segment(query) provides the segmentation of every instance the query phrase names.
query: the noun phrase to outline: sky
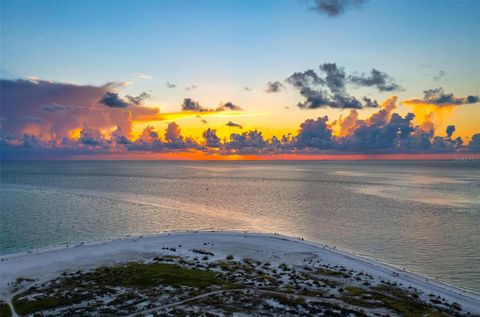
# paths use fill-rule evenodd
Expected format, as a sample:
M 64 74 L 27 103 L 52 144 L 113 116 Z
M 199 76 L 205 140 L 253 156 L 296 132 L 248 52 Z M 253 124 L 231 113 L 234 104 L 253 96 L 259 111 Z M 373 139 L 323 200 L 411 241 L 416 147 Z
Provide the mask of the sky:
M 480 1 L 281 0 L 125 1 L 20 1 L 0 0 L 1 30 L 0 101 L 1 159 L 128 158 L 163 159 L 322 158 L 326 156 L 431 155 L 467 155 L 480 152 L 480 19 Z

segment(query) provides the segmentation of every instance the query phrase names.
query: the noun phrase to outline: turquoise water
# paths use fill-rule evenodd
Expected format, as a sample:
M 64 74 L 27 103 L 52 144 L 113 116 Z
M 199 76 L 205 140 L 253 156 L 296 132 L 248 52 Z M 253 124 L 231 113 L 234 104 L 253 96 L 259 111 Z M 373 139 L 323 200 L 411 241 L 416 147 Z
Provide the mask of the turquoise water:
M 224 229 L 278 232 L 332 245 L 367 256 L 472 290 L 480 292 L 480 164 L 476 162 L 212 162 L 200 162 L 85 161 L 81 162 L 2 162 L 1 169 L 0 253 L 6 254 L 60 244 L 158 232 L 172 230 Z

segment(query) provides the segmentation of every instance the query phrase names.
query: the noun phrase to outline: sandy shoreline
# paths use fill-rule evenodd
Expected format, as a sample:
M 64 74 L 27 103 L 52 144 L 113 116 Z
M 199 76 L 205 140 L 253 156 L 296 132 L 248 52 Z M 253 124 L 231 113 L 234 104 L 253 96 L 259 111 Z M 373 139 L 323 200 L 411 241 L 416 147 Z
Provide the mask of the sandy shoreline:
M 200 248 L 213 252 L 212 260 L 221 259 L 230 254 L 238 256 L 291 265 L 303 265 L 306 260 L 316 258 L 325 264 L 338 265 L 357 271 L 370 274 L 379 281 L 386 280 L 422 291 L 427 301 L 429 293 L 445 298 L 449 303 L 459 303 L 464 311 L 476 315 L 480 314 L 480 295 L 440 282 L 431 280 L 417 274 L 409 272 L 360 256 L 316 243 L 274 234 L 198 231 L 200 232 L 170 232 L 149 236 L 129 237 L 113 240 L 98 241 L 92 243 L 42 249 L 31 253 L 22 253 L 0 256 L 0 297 L 7 300 L 13 296 L 11 284 L 19 277 L 36 279 L 38 281 L 46 281 L 56 277 L 63 272 L 71 272 L 124 262 L 145 260 L 159 254 L 169 254 L 165 248 L 176 247 L 175 255 L 192 256 L 191 249 Z

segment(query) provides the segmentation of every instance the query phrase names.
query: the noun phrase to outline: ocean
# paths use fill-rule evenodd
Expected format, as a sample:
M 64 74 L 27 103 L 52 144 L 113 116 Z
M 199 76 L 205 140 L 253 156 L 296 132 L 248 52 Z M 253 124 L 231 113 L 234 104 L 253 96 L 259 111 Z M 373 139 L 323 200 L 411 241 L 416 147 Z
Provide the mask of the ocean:
M 241 230 L 284 234 L 334 246 L 470 290 L 480 293 L 480 163 L 464 161 L 294 161 L 216 162 L 178 161 L 47 161 L 43 162 L 1 162 L 0 219 L 0 254 L 9 254 L 43 247 L 123 237 L 127 235 L 146 235 L 172 230 Z

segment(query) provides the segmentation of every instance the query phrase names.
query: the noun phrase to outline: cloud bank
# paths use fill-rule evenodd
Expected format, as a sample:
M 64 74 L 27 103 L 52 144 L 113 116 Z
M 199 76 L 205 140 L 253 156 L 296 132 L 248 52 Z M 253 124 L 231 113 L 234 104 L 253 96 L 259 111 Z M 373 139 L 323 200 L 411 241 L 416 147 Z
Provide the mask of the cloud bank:
M 181 125 L 171 121 L 163 132 L 148 125 L 138 137 L 133 138 L 131 134 L 133 121 L 155 121 L 162 117 L 159 109 L 143 106 L 143 101 L 149 98 L 148 94 L 141 94 L 136 97 L 121 97 L 115 90 L 120 84 L 110 83 L 100 86 L 78 85 L 37 80 L 1 80 L 1 126 L 0 143 L 2 159 L 49 158 L 72 157 L 84 155 L 146 153 L 197 152 L 220 155 L 256 154 L 295 154 L 350 153 L 373 154 L 404 153 L 476 153 L 480 152 L 480 133 L 473 135 L 468 142 L 455 135 L 456 127 L 450 124 L 444 131 L 436 131 L 432 122 L 423 117 L 418 124 L 414 114 L 400 115 L 397 111 L 398 98 L 394 96 L 380 104 L 376 104 L 376 110 L 367 118 L 361 120 L 357 106 L 350 106 L 357 100 L 364 107 L 367 101 L 354 99 L 347 93 L 346 84 L 350 80 L 344 69 L 332 64 L 322 64 L 319 72 L 309 71 L 292 75 L 288 80 L 291 85 L 300 89 L 305 97 L 304 107 L 320 107 L 326 103 L 316 101 L 316 97 L 338 105 L 337 108 L 351 108 L 347 115 L 334 120 L 324 116 L 306 120 L 299 125 L 297 133 L 267 138 L 258 130 L 235 131 L 222 140 L 215 130 L 207 126 L 200 139 L 183 135 Z M 478 102 L 478 96 L 459 97 L 446 93 L 441 89 L 426 90 L 421 102 L 434 104 L 440 108 L 450 105 L 458 106 Z M 204 108 L 197 101 L 187 98 L 182 103 L 182 111 L 204 112 L 209 111 L 239 111 L 240 107 L 230 102 L 224 103 L 213 109 Z M 391 84 L 372 73 L 358 75 L 361 84 L 374 87 L 380 90 Z M 244 129 L 240 124 L 228 120 L 226 127 Z M 321 89 L 328 90 L 324 95 L 316 96 Z

